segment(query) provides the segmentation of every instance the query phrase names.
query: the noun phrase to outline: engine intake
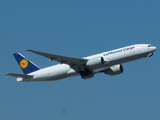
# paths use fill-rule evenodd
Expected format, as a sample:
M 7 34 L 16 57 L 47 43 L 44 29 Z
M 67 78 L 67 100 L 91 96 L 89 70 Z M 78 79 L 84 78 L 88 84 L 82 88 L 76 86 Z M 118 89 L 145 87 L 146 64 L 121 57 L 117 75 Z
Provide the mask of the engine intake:
M 119 64 L 120 65 L 115 65 L 111 67 L 105 71 L 105 75 L 106 74 L 112 75 L 110 76 L 117 75 L 123 73 L 123 66 Z

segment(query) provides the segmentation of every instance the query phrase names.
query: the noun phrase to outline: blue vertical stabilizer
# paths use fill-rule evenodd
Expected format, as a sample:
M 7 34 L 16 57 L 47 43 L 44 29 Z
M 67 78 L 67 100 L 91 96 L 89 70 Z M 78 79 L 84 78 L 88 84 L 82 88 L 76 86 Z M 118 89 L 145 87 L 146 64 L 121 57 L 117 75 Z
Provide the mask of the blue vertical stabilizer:
M 15 53 L 13 54 L 15 58 L 18 63 L 24 74 L 28 74 L 32 72 L 36 71 L 40 69 L 40 67 L 39 67 L 35 64 L 22 55 L 23 54 L 17 53 Z

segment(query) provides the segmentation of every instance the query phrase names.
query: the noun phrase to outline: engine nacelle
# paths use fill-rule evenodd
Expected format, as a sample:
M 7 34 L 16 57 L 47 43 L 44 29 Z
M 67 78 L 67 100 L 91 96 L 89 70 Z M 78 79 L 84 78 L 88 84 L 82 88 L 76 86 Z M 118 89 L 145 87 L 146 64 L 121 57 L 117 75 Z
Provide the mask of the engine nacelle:
M 120 65 L 115 65 L 111 67 L 105 71 L 105 75 L 106 74 L 112 75 L 110 76 L 117 75 L 123 73 L 123 66 L 119 64 Z
M 94 68 L 99 67 L 105 64 L 104 58 L 102 57 L 99 57 L 95 58 L 89 59 L 87 63 L 85 64 L 88 66 Z

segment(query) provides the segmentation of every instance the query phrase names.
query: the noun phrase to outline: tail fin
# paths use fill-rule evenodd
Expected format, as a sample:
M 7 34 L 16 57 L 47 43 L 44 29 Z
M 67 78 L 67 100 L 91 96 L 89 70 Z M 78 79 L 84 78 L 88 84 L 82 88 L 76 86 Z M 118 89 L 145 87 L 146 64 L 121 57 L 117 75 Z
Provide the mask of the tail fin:
M 28 74 L 32 72 L 36 71 L 40 69 L 40 67 L 39 67 L 35 64 L 22 55 L 23 54 L 17 53 L 15 53 L 13 54 L 15 58 L 18 63 L 24 74 Z

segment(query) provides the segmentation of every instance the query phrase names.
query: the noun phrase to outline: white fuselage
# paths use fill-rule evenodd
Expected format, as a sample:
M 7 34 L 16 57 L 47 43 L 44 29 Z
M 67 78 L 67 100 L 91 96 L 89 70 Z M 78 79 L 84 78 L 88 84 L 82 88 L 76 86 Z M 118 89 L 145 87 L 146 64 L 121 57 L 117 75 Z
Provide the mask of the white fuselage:
M 104 65 L 98 66 L 95 68 L 93 68 L 93 72 L 96 73 L 106 70 L 112 66 L 114 65 L 121 64 L 127 62 L 128 62 L 146 57 L 151 54 L 156 50 L 156 47 L 152 46 L 149 47 L 149 44 L 135 44 L 137 45 L 133 45 L 117 49 L 109 51 L 94 55 L 82 58 L 88 60 L 99 57 L 103 57 L 106 63 Z M 25 78 L 27 79 L 21 78 L 17 78 L 17 81 L 44 81 L 57 80 L 73 76 L 77 76 L 80 74 L 73 69 L 67 64 L 59 64 L 45 68 L 39 70 L 31 73 L 27 75 L 31 75 L 35 76 L 31 79 L 32 78 Z

